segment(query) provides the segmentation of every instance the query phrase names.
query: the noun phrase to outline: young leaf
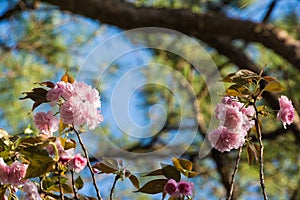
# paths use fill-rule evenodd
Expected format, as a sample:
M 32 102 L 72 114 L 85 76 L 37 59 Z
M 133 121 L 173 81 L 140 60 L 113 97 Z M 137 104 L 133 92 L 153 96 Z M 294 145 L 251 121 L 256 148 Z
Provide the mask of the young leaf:
M 177 158 L 173 158 L 172 160 L 175 167 L 180 171 L 184 170 L 191 171 L 192 169 L 193 163 L 190 161 L 185 159 Z
M 79 175 L 78 177 L 75 181 L 75 187 L 79 190 L 83 188 L 84 184 L 84 183 L 81 177 Z
M 134 192 L 140 192 L 148 194 L 155 194 L 164 192 L 164 187 L 168 181 L 168 179 L 155 179 L 157 180 L 153 180 L 148 182 L 138 190 Z
M 264 76 L 263 79 L 264 80 L 268 82 L 271 82 L 276 80 L 276 78 L 271 76 Z
M 273 92 L 275 93 L 284 91 L 285 89 L 285 88 L 280 82 L 275 79 L 276 80 L 274 80 L 270 82 L 265 86 L 264 91 Z
M 62 76 L 61 81 L 63 81 L 67 83 L 73 83 L 75 81 L 73 77 L 68 73 L 68 71 Z
M 197 176 L 198 174 L 197 172 L 193 171 L 192 170 L 193 163 L 190 161 L 185 159 L 177 158 L 173 158 L 172 160 L 174 165 L 176 168 L 178 170 L 184 175 L 189 178 L 191 178 Z
M 136 176 L 131 174 L 131 176 L 129 176 L 129 178 L 132 184 L 135 188 L 139 189 L 139 182 Z
M 180 173 L 177 169 L 177 168 L 171 165 L 166 165 L 168 166 L 165 166 L 162 168 L 163 174 L 166 178 L 170 179 L 174 179 L 177 182 L 179 182 L 181 178 L 181 174 Z

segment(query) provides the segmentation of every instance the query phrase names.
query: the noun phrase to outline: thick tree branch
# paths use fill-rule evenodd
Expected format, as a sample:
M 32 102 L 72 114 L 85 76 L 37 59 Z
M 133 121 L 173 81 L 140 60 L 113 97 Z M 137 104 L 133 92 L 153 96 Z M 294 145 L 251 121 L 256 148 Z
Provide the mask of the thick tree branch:
M 151 26 L 167 28 L 179 31 L 188 35 L 196 37 L 202 40 L 205 37 L 214 35 L 217 36 L 225 36 L 231 39 L 242 39 L 249 42 L 258 42 L 280 55 L 300 70 L 300 42 L 291 37 L 284 31 L 277 28 L 270 24 L 258 23 L 236 19 L 229 18 L 223 15 L 217 14 L 200 14 L 194 13 L 189 10 L 180 10 L 149 7 L 137 7 L 129 3 L 126 3 L 120 0 L 88 0 L 82 1 L 68 0 L 64 1 L 58 0 L 43 0 L 41 1 L 59 6 L 63 10 L 67 10 L 76 14 L 99 20 L 104 23 L 112 24 L 124 29 L 128 29 L 142 27 L 151 27 Z

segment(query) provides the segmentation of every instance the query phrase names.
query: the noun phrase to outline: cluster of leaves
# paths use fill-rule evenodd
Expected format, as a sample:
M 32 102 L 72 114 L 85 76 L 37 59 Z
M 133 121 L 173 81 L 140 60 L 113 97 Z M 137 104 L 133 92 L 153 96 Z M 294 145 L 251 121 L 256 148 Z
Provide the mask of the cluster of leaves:
M 135 192 L 139 192 L 149 194 L 155 194 L 162 193 L 164 199 L 167 193 L 164 190 L 164 188 L 169 179 L 172 179 L 178 182 L 181 180 L 181 174 L 185 176 L 187 178 L 191 178 L 197 176 L 198 174 L 197 172 L 192 170 L 193 168 L 193 163 L 190 161 L 185 159 L 179 158 L 174 158 L 172 159 L 173 165 L 167 164 L 161 164 L 161 168 L 144 174 L 143 177 L 163 176 L 163 178 L 155 179 L 150 181 L 146 183 L 140 188 Z
M 40 177 L 41 192 L 49 194 L 50 192 L 54 192 L 54 193 L 59 191 L 59 184 L 61 184 L 64 193 L 73 193 L 72 187 L 67 183 L 68 178 L 64 177 L 60 177 L 60 182 L 58 182 L 58 176 L 61 176 L 69 170 L 64 166 L 59 164 L 59 159 L 58 155 L 51 157 L 44 148 L 52 144 L 54 146 L 55 139 L 60 141 L 64 149 L 67 150 L 72 148 L 76 148 L 76 142 L 72 140 L 67 140 L 66 138 L 58 137 L 51 137 L 47 138 L 43 137 L 30 136 L 26 135 L 12 136 L 8 134 L 3 134 L 1 133 L 2 137 L 0 139 L 0 157 L 5 158 L 6 163 L 10 164 L 16 160 L 16 159 L 21 160 L 23 164 L 29 164 L 24 179 L 28 179 L 33 178 Z M 75 182 L 75 186 L 79 191 L 83 186 L 83 181 L 79 175 Z M 0 198 L 3 199 L 8 186 L 2 185 L 0 187 L 2 192 Z M 1 129 L 1 132 L 5 133 L 5 131 Z

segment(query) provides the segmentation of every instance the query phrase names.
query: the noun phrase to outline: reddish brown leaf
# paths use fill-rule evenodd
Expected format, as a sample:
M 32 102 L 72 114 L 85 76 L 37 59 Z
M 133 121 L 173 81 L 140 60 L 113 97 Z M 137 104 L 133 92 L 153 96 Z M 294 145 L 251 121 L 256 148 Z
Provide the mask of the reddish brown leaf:
M 48 87 L 49 88 L 54 88 L 55 86 L 55 84 L 53 82 L 49 81 L 43 81 L 45 82 L 36 83 L 34 84 L 39 84 L 39 85 Z
M 41 104 L 44 103 L 50 102 L 46 99 L 46 95 L 48 91 L 43 88 L 34 88 L 31 92 L 27 92 L 21 93 L 26 95 L 26 96 L 19 99 L 23 100 L 26 99 L 30 99 L 34 101 L 35 103 L 33 104 L 32 111 Z
M 129 178 L 131 182 L 135 188 L 139 189 L 139 181 L 136 176 L 131 174 L 131 176 L 129 176 Z

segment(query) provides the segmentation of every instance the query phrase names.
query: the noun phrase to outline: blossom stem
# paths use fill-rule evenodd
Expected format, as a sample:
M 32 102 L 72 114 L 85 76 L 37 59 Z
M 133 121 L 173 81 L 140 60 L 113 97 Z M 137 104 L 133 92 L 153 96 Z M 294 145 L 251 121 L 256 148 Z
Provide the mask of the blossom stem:
M 88 155 L 87 150 L 80 136 L 80 134 L 74 127 L 73 129 L 77 136 L 80 144 L 87 160 L 87 165 L 91 174 L 91 175 L 93 182 L 94 187 L 97 194 L 97 196 L 98 200 L 102 200 L 102 198 L 100 194 L 100 191 L 97 185 L 96 180 L 93 169 L 92 170 L 92 166 Z
M 256 115 L 255 120 L 255 125 L 258 136 L 259 143 L 260 149 L 260 183 L 264 200 L 268 200 L 268 199 L 265 187 L 264 178 L 264 157 L 263 150 L 264 148 L 262 140 L 262 135 L 261 128 L 259 124 L 259 116 L 258 110 L 255 103 L 254 102 L 254 107 Z
M 231 181 L 230 186 L 230 191 L 226 200 L 231 200 L 232 198 L 234 187 L 234 180 L 237 173 L 240 160 L 242 152 L 242 147 L 240 147 L 239 150 L 235 165 L 234 171 L 233 172 Z
M 60 195 L 60 199 L 63 200 L 64 200 L 64 196 L 61 183 L 61 178 L 60 180 L 61 176 L 60 173 L 61 173 L 58 165 L 57 164 L 58 174 L 58 183 Z
M 113 200 L 113 194 L 115 187 L 115 186 L 117 182 L 120 177 L 119 175 L 116 175 L 114 180 L 113 185 L 110 192 L 110 200 Z
M 75 200 L 78 200 L 77 192 L 75 187 L 74 172 L 75 171 L 71 170 L 71 174 L 72 184 L 73 189 L 74 197 Z

